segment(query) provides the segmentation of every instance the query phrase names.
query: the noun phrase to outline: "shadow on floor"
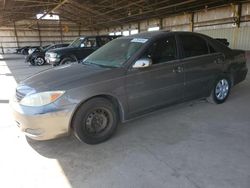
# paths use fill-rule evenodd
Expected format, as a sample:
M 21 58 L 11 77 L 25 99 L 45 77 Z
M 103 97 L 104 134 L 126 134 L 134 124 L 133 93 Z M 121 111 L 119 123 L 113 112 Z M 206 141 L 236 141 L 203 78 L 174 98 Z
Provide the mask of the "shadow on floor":
M 241 143 L 244 143 L 244 136 L 240 137 L 236 134 L 222 132 L 229 127 L 230 128 L 237 124 L 236 129 L 240 127 L 237 120 L 231 119 L 231 107 L 244 99 L 248 100 L 250 95 L 249 84 L 249 75 L 246 81 L 236 86 L 232 91 L 231 95 L 226 103 L 221 105 L 213 105 L 203 101 L 194 101 L 170 107 L 144 116 L 133 120 L 119 126 L 118 130 L 114 137 L 107 141 L 98 145 L 88 145 L 80 142 L 73 136 L 66 137 L 42 142 L 26 139 L 30 146 L 38 153 L 46 158 L 57 159 L 72 188 L 85 187 L 138 187 L 145 185 L 144 187 L 166 187 L 171 182 L 181 182 L 181 177 L 189 177 L 184 181 L 191 182 L 196 182 L 197 186 L 185 186 L 186 187 L 204 187 L 211 179 L 215 179 L 219 170 L 223 176 L 216 182 L 214 187 L 219 187 L 220 184 L 227 185 L 227 180 L 235 176 L 234 172 L 230 171 L 230 166 L 235 159 L 233 153 L 240 155 L 237 146 L 233 145 L 235 139 L 242 139 Z M 7 63 L 13 76 L 18 80 L 24 75 L 32 74 L 42 68 L 30 67 L 22 64 L 17 66 L 11 60 Z M 241 162 L 241 158 L 232 164 L 239 164 L 238 168 L 243 168 Z M 246 121 L 244 113 L 241 113 L 239 117 Z M 234 187 L 240 187 L 240 181 L 236 181 Z M 182 187 L 190 184 L 180 183 L 178 187 Z M 221 123 L 225 121 L 225 119 L 229 119 L 225 124 Z M 208 161 L 209 157 L 216 161 Z M 26 73 L 25 69 L 30 69 Z M 225 173 L 220 169 L 225 169 Z M 215 154 L 215 158 L 211 157 Z M 228 173 L 232 172 L 232 176 Z

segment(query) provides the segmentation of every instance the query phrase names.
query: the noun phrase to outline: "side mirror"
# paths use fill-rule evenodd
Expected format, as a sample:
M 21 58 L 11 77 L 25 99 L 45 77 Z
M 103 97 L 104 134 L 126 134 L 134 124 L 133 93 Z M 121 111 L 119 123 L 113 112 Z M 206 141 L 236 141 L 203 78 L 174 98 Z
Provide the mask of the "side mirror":
M 148 58 L 144 58 L 146 59 L 140 59 L 136 61 L 132 67 L 135 68 L 143 68 L 148 67 L 152 65 L 152 60 Z
M 80 45 L 81 49 L 83 47 L 85 47 L 84 43 L 81 43 Z

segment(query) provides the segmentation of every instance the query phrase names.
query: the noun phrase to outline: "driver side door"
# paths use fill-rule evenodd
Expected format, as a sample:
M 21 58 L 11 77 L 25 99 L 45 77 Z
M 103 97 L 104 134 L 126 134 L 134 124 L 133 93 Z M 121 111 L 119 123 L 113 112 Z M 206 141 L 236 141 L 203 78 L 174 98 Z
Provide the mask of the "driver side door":
M 77 53 L 77 58 L 81 60 L 82 59 L 83 59 L 92 53 L 97 49 L 97 44 L 96 37 L 88 37 L 84 39 L 81 43 Z
M 155 107 L 159 107 L 160 106 L 177 102 L 183 99 L 184 81 L 184 76 L 182 64 L 180 63 L 175 35 L 169 35 L 171 36 L 166 36 L 153 42 L 140 58 L 151 58 L 152 62 L 151 66 L 143 68 L 131 68 L 128 72 L 126 82 L 126 86 L 127 98 L 129 109 L 129 115 L 132 116 L 144 111 L 150 110 Z

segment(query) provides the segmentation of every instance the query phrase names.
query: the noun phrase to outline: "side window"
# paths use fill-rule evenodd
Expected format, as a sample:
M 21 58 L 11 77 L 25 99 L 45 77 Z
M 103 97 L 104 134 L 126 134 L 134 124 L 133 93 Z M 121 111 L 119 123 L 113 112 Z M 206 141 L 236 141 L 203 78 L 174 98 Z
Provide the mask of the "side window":
M 111 38 L 105 37 L 99 37 L 99 46 L 102 46 L 111 41 Z
M 154 42 L 149 48 L 144 55 L 144 57 L 148 57 L 152 59 L 153 64 L 163 63 L 169 61 L 178 59 L 177 58 L 177 54 L 176 41 L 174 36 L 169 36 Z
M 197 56 L 204 55 L 209 53 L 207 44 L 205 40 L 200 37 L 196 36 L 182 34 L 180 35 L 179 35 L 183 48 L 184 52 L 184 56 L 187 57 L 192 57 Z
M 209 43 L 208 45 L 210 54 L 211 53 L 216 53 L 216 51 Z
M 96 38 L 94 37 L 88 37 L 90 38 L 86 38 L 81 45 L 81 47 L 88 47 L 89 48 L 98 46 L 96 44 Z

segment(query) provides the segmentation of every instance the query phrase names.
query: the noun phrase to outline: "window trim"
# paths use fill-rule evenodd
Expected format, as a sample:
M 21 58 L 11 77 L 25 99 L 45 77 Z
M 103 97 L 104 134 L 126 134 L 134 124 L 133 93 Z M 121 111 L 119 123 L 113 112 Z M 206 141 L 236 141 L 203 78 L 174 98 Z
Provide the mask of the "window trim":
M 221 52 L 217 52 L 215 53 L 203 54 L 203 55 L 188 57 L 186 57 L 179 59 L 184 61 L 185 60 L 190 60 L 198 58 L 207 57 L 217 55 L 223 54 Z

